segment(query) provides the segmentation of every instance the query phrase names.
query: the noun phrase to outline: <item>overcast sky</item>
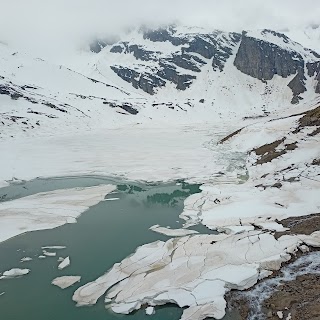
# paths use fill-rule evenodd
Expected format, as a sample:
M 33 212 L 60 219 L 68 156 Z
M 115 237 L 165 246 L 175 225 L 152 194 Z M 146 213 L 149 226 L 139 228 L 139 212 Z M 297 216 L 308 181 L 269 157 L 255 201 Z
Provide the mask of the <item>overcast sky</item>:
M 309 24 L 320 23 L 320 0 L 192 0 L 90 0 L 0 0 L 1 7 L 0 18 L 0 41 L 19 43 L 25 46 L 41 46 L 75 44 L 92 36 L 117 32 L 122 26 L 140 24 L 144 23 L 163 24 L 172 21 L 178 21 L 184 24 L 203 26 L 227 30 L 239 31 L 243 29 L 270 28 L 274 29 L 295 28 L 302 28 Z

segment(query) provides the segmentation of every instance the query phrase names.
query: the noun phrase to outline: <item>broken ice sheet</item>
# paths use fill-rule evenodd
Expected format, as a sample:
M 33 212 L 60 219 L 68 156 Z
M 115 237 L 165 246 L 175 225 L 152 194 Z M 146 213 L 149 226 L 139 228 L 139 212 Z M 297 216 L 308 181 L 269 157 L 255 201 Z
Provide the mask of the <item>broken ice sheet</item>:
M 271 271 L 281 268 L 281 263 L 290 259 L 293 252 L 304 242 L 320 243 L 316 233 L 309 236 L 303 236 L 303 242 L 299 236 L 284 235 L 277 239 L 270 233 L 259 230 L 227 235 L 195 235 L 171 239 L 165 242 L 158 241 L 139 247 L 133 255 L 116 264 L 104 275 L 92 282 L 86 284 L 75 291 L 73 299 L 79 305 L 91 305 L 96 303 L 100 296 L 107 292 L 105 301 L 111 304 L 111 308 L 114 312 L 127 314 L 139 308 L 146 303 L 153 306 L 174 302 L 181 307 L 189 307 L 184 310 L 181 319 L 189 319 L 192 313 L 192 319 L 202 319 L 206 316 L 219 319 L 224 316 L 226 304 L 224 297 L 225 293 L 231 289 L 243 290 L 252 286 L 260 279 L 269 275 Z

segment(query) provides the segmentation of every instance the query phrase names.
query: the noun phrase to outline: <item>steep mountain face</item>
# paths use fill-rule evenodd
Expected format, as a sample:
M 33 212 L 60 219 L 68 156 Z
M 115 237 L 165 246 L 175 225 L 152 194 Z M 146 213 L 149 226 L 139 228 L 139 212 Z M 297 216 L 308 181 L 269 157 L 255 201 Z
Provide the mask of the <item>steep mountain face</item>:
M 129 67 L 123 64 L 116 64 L 109 66 L 120 78 L 129 83 L 135 88 L 140 89 L 152 95 L 157 93 L 157 89 L 164 87 L 169 83 L 173 84 L 177 90 L 184 90 L 188 89 L 207 64 L 211 64 L 213 71 L 223 71 L 225 63 L 232 54 L 234 48 L 240 40 L 241 35 L 237 33 L 228 33 L 219 31 L 215 31 L 210 33 L 196 32 L 191 32 L 179 33 L 173 26 L 166 29 L 140 31 L 137 37 L 138 43 L 133 43 L 129 41 L 122 41 L 112 46 L 105 49 L 115 54 L 122 55 L 132 55 L 137 62 Z M 96 43 L 101 45 L 101 41 Z
M 279 114 L 284 110 L 293 109 L 293 104 L 308 105 L 313 104 L 319 99 L 320 89 L 320 58 L 319 54 L 293 41 L 286 35 L 270 30 L 237 33 L 176 26 L 151 30 L 144 27 L 117 37 L 95 41 L 88 45 L 91 51 L 76 53 L 73 60 L 81 62 L 74 65 L 74 69 L 12 50 L 8 46 L 0 44 L 0 124 L 7 129 L 0 131 L 0 137 L 15 136 L 17 127 L 22 134 L 57 129 L 61 132 L 75 129 L 80 130 L 99 127 L 115 127 L 129 124 L 134 125 L 148 122 L 170 124 L 210 121 L 215 122 L 247 119 Z
M 129 83 L 135 88 L 152 95 L 161 93 L 162 89 L 173 85 L 175 89 L 186 92 L 209 71 L 213 80 L 223 74 L 226 63 L 232 63 L 234 67 L 242 73 L 259 80 L 267 86 L 274 81 L 275 76 L 279 76 L 284 79 L 282 86 L 290 88 L 292 92 L 291 103 L 296 104 L 303 98 L 302 94 L 310 89 L 314 93 L 318 93 L 319 87 L 318 79 L 320 55 L 313 51 L 305 48 L 290 39 L 285 35 L 271 30 L 263 30 L 259 32 L 251 32 L 233 33 L 218 31 L 206 32 L 201 29 L 170 27 L 165 29 L 151 30 L 141 30 L 135 34 L 130 34 L 127 40 L 105 47 L 100 54 L 106 59 L 114 61 L 109 66 L 121 79 Z M 308 78 L 312 79 L 314 88 L 307 88 L 306 82 Z M 111 53 L 114 57 L 109 59 Z
M 143 100 L 136 101 L 137 95 L 107 83 L 96 80 L 62 66 L 55 65 L 41 59 L 31 57 L 26 54 L 15 52 L 5 46 L 0 46 L 0 138 L 27 133 L 36 135 L 40 133 L 51 132 L 61 133 L 79 128 L 79 129 L 102 126 L 105 122 L 100 119 L 107 119 L 109 127 L 114 123 L 126 123 L 129 119 L 122 118 L 125 115 L 136 115 L 138 106 L 144 104 Z M 136 105 L 131 104 L 133 99 Z

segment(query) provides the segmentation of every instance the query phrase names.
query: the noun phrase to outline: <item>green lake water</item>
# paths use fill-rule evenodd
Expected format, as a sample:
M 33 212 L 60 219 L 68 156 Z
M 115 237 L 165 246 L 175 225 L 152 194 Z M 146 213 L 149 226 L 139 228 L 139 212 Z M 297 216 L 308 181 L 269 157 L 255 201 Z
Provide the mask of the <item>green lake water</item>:
M 0 298 L 0 320 L 114 320 L 118 319 L 139 320 L 178 320 L 183 310 L 174 305 L 168 305 L 156 308 L 156 315 L 148 316 L 141 310 L 129 315 L 119 315 L 106 310 L 102 298 L 95 306 L 78 308 L 72 300 L 73 292 L 80 286 L 99 277 L 116 263 L 133 253 L 138 246 L 158 240 L 169 240 L 166 236 L 149 231 L 150 226 L 157 224 L 174 228 L 180 228 L 183 222 L 178 217 L 182 211 L 184 199 L 193 193 L 200 192 L 199 185 L 190 185 L 185 183 L 153 184 L 133 183 L 98 177 L 72 177 L 68 178 L 40 179 L 13 185 L 0 189 L 0 201 L 6 201 L 41 192 L 65 188 L 92 186 L 102 184 L 118 185 L 116 193 L 110 194 L 105 198 L 121 198 L 115 201 L 103 201 L 92 207 L 80 216 L 75 224 L 68 224 L 54 229 L 31 232 L 18 236 L 0 244 L 0 272 L 14 268 L 27 268 L 31 270 L 30 274 L 20 278 L 0 280 L 0 293 L 5 292 Z M 73 286 L 63 290 L 51 284 L 53 278 L 64 275 L 77 275 L 82 276 L 81 281 Z M 42 253 L 41 247 L 53 245 L 67 246 L 64 250 L 56 250 L 57 257 L 38 258 Z M 57 269 L 58 264 L 57 260 L 59 256 L 65 257 L 70 255 L 71 265 L 62 271 Z M 193 228 L 201 233 L 209 233 L 208 229 L 203 226 L 197 226 Z M 33 261 L 20 263 L 22 257 L 32 257 Z M 236 320 L 236 316 L 228 315 L 224 319 Z

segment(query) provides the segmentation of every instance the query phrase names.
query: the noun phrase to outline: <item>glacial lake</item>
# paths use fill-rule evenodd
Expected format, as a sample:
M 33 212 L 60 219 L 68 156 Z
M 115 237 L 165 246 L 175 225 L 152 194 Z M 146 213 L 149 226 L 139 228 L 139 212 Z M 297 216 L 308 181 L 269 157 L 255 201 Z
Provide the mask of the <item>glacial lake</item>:
M 138 246 L 158 240 L 168 241 L 168 237 L 149 230 L 151 226 L 157 224 L 174 228 L 181 228 L 183 221 L 177 217 L 182 212 L 184 199 L 194 193 L 200 192 L 199 185 L 191 185 L 183 182 L 162 184 L 147 184 L 110 179 L 102 177 L 85 177 L 70 177 L 46 179 L 38 179 L 13 185 L 0 189 L 0 201 L 6 201 L 41 192 L 74 187 L 86 187 L 104 184 L 110 184 L 117 185 L 117 191 L 105 198 L 120 198 L 115 201 L 103 201 L 92 207 L 80 216 L 75 224 L 68 224 L 54 229 L 30 232 L 16 237 L 0 244 L 0 272 L 14 268 L 27 268 L 31 270 L 29 274 L 21 278 L 0 280 L 0 293 L 5 292 L 0 298 L 0 318 L 6 320 L 55 320 L 59 319 L 78 320 L 114 320 L 118 319 L 139 320 L 179 320 L 183 310 L 174 305 L 168 305 L 156 308 L 156 313 L 148 317 L 143 309 L 129 315 L 118 315 L 106 309 L 102 297 L 95 306 L 87 307 L 76 307 L 71 297 L 76 289 L 86 283 L 95 279 L 103 274 L 116 263 L 133 253 Z M 51 284 L 52 279 L 64 275 L 78 275 L 82 277 L 80 282 L 68 288 L 63 290 Z M 37 257 L 43 253 L 41 247 L 54 245 L 67 246 L 61 250 L 50 250 L 57 252 L 57 256 L 43 259 Z M 58 257 L 70 256 L 71 265 L 63 270 L 58 270 Z M 208 229 L 203 226 L 197 226 L 193 228 L 201 233 L 210 233 Z M 232 315 L 227 315 L 223 320 L 237 320 L 238 318 Z M 22 257 L 32 257 L 32 261 L 20 263 Z

